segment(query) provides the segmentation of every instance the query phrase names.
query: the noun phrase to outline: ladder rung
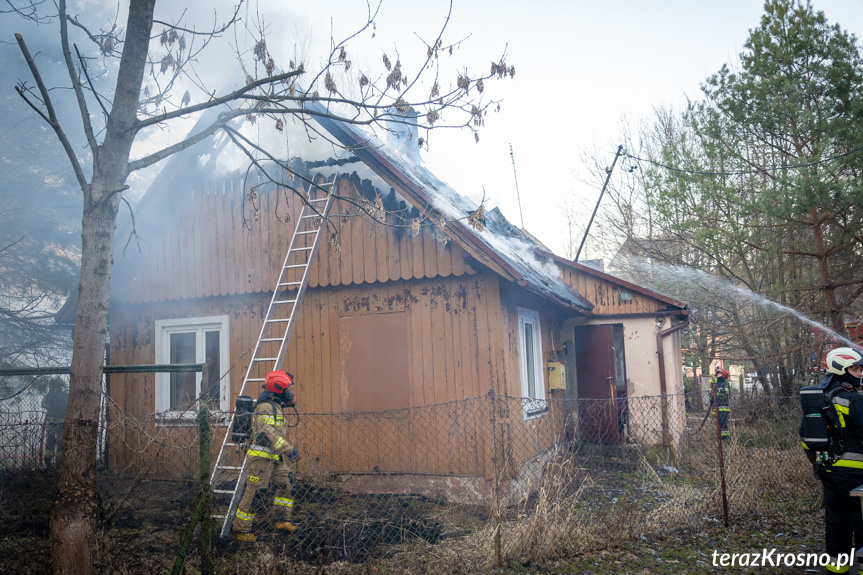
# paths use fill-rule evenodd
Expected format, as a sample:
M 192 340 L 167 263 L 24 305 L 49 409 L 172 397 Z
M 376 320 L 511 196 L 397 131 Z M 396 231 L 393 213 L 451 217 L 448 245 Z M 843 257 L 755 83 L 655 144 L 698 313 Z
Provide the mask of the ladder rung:
M 284 269 L 293 268 L 304 268 L 308 266 L 308 264 L 295 264 L 291 265 L 288 265 L 284 267 Z
M 318 232 L 320 228 L 316 228 L 315 230 L 304 231 L 296 232 L 297 235 L 301 235 L 314 234 L 318 233 Z
M 216 467 L 216 469 L 235 470 L 241 470 L 243 466 L 230 466 L 220 465 Z
M 281 341 L 284 339 L 282 338 L 263 338 L 258 341 L 263 342 L 272 342 Z M 264 381 L 266 380 L 262 378 L 254 379 L 251 379 L 251 378 L 246 381 Z
M 271 357 L 273 358 L 256 358 L 251 361 L 259 362 L 274 361 L 279 358 Z
M 265 378 L 249 378 L 245 381 L 250 382 L 261 382 L 265 381 Z M 271 339 L 279 341 L 281 341 L 281 338 L 271 338 Z
M 280 323 L 289 322 L 291 318 L 287 318 L 285 319 L 276 319 L 266 320 L 265 323 Z
M 327 197 L 323 197 L 325 198 L 310 199 L 308 200 L 310 204 L 311 203 L 315 203 L 319 202 L 326 201 L 330 198 Z
M 309 251 L 314 249 L 314 247 L 312 246 L 310 247 L 306 247 L 294 248 L 288 251 L 290 252 L 305 251 Z
M 224 515 L 214 514 L 213 513 L 212 518 L 217 519 L 224 519 L 228 516 Z
M 322 217 L 318 214 L 312 214 L 314 215 L 309 215 L 301 216 L 300 219 L 305 219 L 318 218 Z
M 235 490 L 233 490 L 213 489 L 212 491 L 213 493 L 222 494 L 233 494 Z
M 276 303 L 279 304 L 288 303 L 292 303 L 296 302 L 296 299 L 292 299 L 290 300 L 277 300 L 272 303 Z M 284 282 L 286 283 L 282 283 L 278 284 L 279 286 L 300 285 L 303 283 L 301 282 Z

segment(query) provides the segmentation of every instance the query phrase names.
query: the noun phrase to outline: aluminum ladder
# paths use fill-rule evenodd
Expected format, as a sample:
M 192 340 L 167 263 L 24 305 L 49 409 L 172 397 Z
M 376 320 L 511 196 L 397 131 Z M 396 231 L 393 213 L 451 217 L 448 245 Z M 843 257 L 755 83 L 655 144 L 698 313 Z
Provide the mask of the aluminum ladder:
M 308 283 L 308 274 L 317 251 L 321 234 L 326 226 L 326 219 L 333 202 L 333 187 L 338 178 L 334 175 L 330 181 L 311 185 L 298 219 L 257 341 L 238 395 L 243 395 L 247 389 L 251 391 L 265 381 L 265 375 L 271 371 L 280 369 L 295 322 L 296 315 Z M 232 520 L 242 497 L 248 469 L 248 462 L 241 444 L 235 443 L 231 436 L 235 414 L 233 411 L 210 479 L 211 491 L 214 495 L 225 496 L 230 495 L 230 503 L 225 514 L 213 513 L 212 518 L 222 520 L 221 538 L 230 534 Z M 233 487 L 223 487 L 227 482 Z

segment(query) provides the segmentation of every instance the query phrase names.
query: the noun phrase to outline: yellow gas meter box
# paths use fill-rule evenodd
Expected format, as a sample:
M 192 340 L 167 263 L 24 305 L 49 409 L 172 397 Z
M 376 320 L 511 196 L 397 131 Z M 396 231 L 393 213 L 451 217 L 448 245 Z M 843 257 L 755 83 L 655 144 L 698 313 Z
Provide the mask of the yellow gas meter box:
M 551 390 L 559 390 L 566 389 L 565 364 L 561 362 L 548 362 L 547 366 L 549 374 L 549 386 Z

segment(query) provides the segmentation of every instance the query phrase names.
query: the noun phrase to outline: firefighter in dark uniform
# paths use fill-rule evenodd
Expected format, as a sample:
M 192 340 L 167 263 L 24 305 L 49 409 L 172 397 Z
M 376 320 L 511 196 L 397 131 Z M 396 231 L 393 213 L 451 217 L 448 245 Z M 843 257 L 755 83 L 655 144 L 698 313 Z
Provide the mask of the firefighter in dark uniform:
M 852 539 L 858 550 L 856 560 L 859 568 L 863 566 L 863 514 L 859 498 L 850 496 L 849 492 L 863 484 L 863 396 L 857 393 L 863 374 L 863 352 L 847 347 L 831 350 L 826 357 L 827 373 L 822 384 L 824 391 L 831 399 L 841 429 L 835 430 L 839 438 L 840 454 L 825 462 L 817 461 L 815 452 L 803 441 L 804 452 L 813 464 L 816 476 L 822 481 L 824 495 L 826 552 L 831 558 L 826 570 L 832 573 L 849 573 L 850 565 L 838 565 L 839 554 L 846 555 L 852 550 Z M 801 422 L 801 438 L 804 426 Z
M 288 388 L 293 385 L 293 376 L 283 371 L 273 371 L 266 376 L 264 390 L 258 398 L 252 417 L 252 443 L 247 450 L 248 464 L 248 475 L 242 497 L 232 523 L 238 541 L 255 541 L 256 537 L 251 531 L 255 515 L 251 509 L 256 493 L 262 489 L 267 489 L 271 480 L 276 488 L 272 504 L 278 515 L 275 524 L 276 529 L 294 533 L 298 526 L 290 520 L 294 502 L 291 495 L 291 471 L 286 461 L 296 463 L 301 457 L 286 436 L 287 427 L 282 408 L 294 405 L 293 395 Z
M 710 380 L 711 388 L 711 401 L 709 410 L 716 407 L 719 421 L 721 439 L 725 440 L 730 437 L 728 426 L 730 411 L 730 393 L 728 381 L 729 374 L 728 371 L 721 367 L 717 367 L 715 371 L 715 378 Z

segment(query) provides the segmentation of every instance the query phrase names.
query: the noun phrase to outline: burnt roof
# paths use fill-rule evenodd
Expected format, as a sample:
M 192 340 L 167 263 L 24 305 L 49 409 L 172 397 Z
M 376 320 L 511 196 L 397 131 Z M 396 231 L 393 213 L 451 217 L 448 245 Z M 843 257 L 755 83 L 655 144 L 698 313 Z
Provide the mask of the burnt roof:
M 480 207 L 461 195 L 426 168 L 403 158 L 378 138 L 363 132 L 356 126 L 328 117 L 325 107 L 315 103 L 305 105 L 316 117 L 316 121 L 340 143 L 359 157 L 382 178 L 399 189 L 409 201 L 421 209 L 430 207 L 447 219 L 447 233 L 472 255 L 481 256 L 481 260 L 503 276 L 534 292 L 563 306 L 580 311 L 589 311 L 594 307 L 591 303 L 565 285 L 552 258 L 543 252 L 543 247 L 530 236 L 509 223 L 497 208 L 485 213 L 485 227 L 481 230 L 464 223 L 467 215 L 475 212 Z

